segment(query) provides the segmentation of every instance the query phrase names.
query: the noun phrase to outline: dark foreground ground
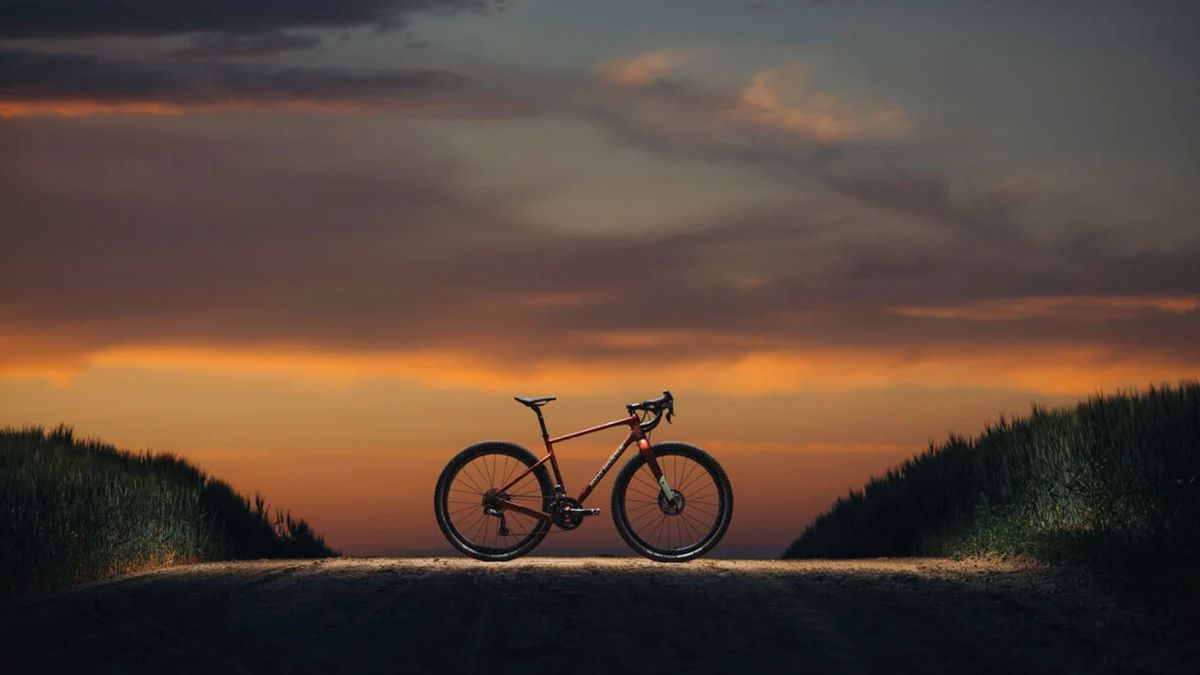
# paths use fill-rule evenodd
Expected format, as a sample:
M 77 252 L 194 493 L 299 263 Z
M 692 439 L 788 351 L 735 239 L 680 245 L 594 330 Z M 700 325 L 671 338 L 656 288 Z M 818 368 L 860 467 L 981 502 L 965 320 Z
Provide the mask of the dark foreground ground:
M 530 559 L 504 564 L 433 558 L 253 562 L 186 566 L 25 598 L 0 609 L 3 672 L 156 673 L 326 673 L 359 672 L 600 673 L 651 672 L 838 673 L 901 672 L 1193 672 L 1200 650 L 1169 625 L 1096 588 L 1078 573 L 1032 565 L 938 560 L 794 561 L 702 561 L 685 565 L 663 565 L 633 559 Z

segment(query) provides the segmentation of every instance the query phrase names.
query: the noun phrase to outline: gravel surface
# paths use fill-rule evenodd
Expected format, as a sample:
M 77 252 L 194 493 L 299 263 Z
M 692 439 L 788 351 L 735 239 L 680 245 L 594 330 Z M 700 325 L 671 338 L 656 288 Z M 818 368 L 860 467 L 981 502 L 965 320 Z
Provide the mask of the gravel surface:
M 1194 672 L 1200 647 L 1157 618 L 1100 589 L 1080 572 L 1025 563 L 912 559 L 837 561 L 704 560 L 682 565 L 662 565 L 634 558 L 532 558 L 496 565 L 455 558 L 262 561 L 181 566 L 24 598 L 0 609 L 0 642 L 5 672 L 150 673 L 394 673 L 398 672 L 493 673 L 758 672 L 805 673 L 935 672 Z

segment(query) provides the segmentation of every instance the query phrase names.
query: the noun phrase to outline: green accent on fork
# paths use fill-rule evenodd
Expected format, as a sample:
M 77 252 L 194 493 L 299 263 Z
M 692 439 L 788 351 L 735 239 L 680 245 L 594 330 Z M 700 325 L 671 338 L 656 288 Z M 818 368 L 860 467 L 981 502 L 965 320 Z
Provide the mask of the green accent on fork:
M 665 478 L 665 475 L 661 475 L 658 480 L 663 492 L 669 502 L 674 499 L 674 495 L 669 487 Z

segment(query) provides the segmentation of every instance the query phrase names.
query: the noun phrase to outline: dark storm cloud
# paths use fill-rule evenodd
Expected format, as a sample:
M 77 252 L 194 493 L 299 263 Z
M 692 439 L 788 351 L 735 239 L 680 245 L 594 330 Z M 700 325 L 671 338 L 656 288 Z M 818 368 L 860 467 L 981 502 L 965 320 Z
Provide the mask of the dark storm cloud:
M 949 182 L 944 176 L 929 170 L 908 170 L 889 167 L 885 168 L 824 176 L 824 183 L 834 190 L 868 204 L 896 213 L 914 216 L 961 231 L 967 231 L 981 239 L 992 240 L 1018 237 L 1012 219 L 1020 197 L 1010 192 L 997 192 L 971 195 L 965 204 L 952 200 Z
M 238 126 L 187 125 L 186 120 L 152 119 L 136 124 L 114 119 L 80 122 L 10 121 L 0 128 L 7 151 L 0 161 L 0 200 L 6 225 L 0 236 L 0 302 L 6 329 L 46 335 L 65 330 L 89 348 L 132 343 L 268 344 L 280 341 L 317 348 L 362 351 L 416 348 L 464 349 L 498 358 L 597 357 L 629 350 L 644 355 L 713 356 L 809 347 L 896 349 L 1011 347 L 1024 344 L 1097 345 L 1195 357 L 1200 316 L 1154 314 L 1131 320 L 1081 321 L 1069 318 L 1003 322 L 933 321 L 890 314 L 890 306 L 1034 295 L 1200 294 L 1200 245 L 1162 253 L 1096 237 L 1043 242 L 1020 237 L 1020 255 L 973 235 L 896 242 L 865 238 L 799 210 L 695 223 L 685 230 L 628 235 L 582 234 L 536 228 L 520 219 L 521 205 L 471 196 L 454 164 L 414 131 L 362 135 L 360 127 L 307 120 L 241 120 Z M 683 336 L 669 344 L 625 347 L 588 341 L 587 336 L 604 332 L 679 331 Z M 539 302 L 548 292 L 568 301 Z M 933 189 L 926 201 L 943 204 Z
M 401 25 L 409 15 L 421 12 L 452 12 L 484 8 L 498 3 L 473 0 L 174 0 L 0 0 L 0 38 L 87 37 L 109 35 L 147 36 L 204 32 L 223 33 L 257 33 L 297 27 L 335 28 L 365 25 L 390 26 Z
M 290 33 L 276 30 L 262 33 L 244 34 L 218 33 L 204 33 L 193 35 L 187 45 L 173 51 L 172 55 L 185 58 L 204 58 L 220 56 L 270 56 L 285 51 L 314 49 L 321 44 L 320 39 L 313 35 Z
M 9 101 L 65 100 L 107 103 L 151 102 L 183 105 L 283 101 L 309 101 L 355 102 L 369 99 L 395 101 L 417 105 L 448 105 L 468 96 L 483 99 L 479 93 L 471 90 L 466 79 L 458 75 L 442 71 L 426 70 L 359 72 L 337 69 L 289 67 L 285 68 L 206 63 L 147 63 L 125 60 L 104 59 L 92 56 L 45 54 L 26 51 L 0 51 L 0 97 Z

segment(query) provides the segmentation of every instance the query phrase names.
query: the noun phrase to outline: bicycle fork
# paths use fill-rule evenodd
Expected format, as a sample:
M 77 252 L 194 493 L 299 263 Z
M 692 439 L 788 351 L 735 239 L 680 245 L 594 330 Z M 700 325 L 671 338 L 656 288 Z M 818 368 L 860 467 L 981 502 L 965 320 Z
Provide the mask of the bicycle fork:
M 674 493 L 667 482 L 665 474 L 661 469 L 656 458 L 653 454 L 649 442 L 644 435 L 640 435 L 637 441 L 639 449 L 661 489 L 663 495 L 668 502 L 674 501 Z

